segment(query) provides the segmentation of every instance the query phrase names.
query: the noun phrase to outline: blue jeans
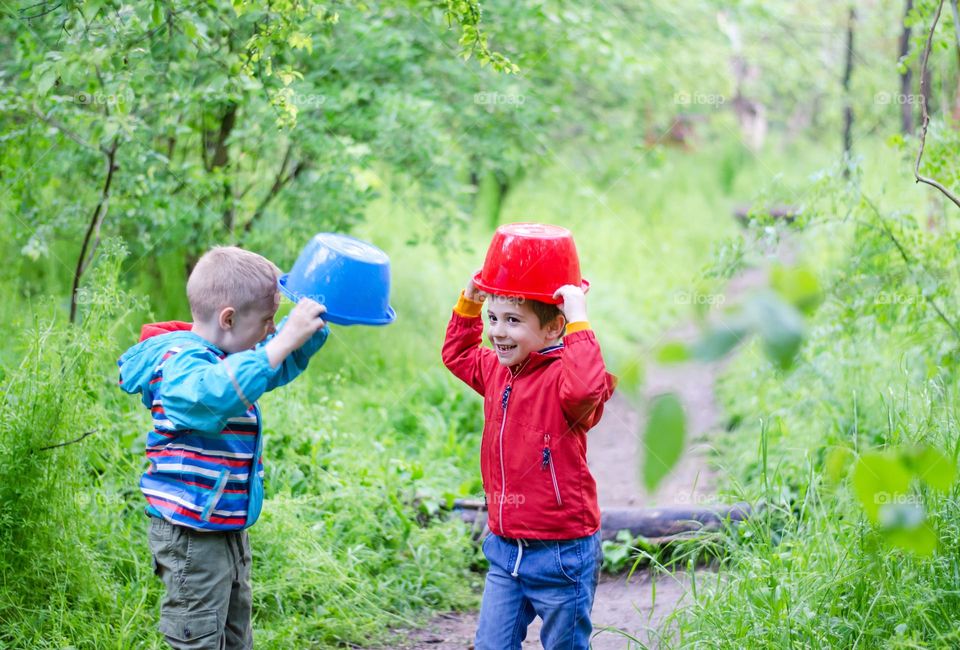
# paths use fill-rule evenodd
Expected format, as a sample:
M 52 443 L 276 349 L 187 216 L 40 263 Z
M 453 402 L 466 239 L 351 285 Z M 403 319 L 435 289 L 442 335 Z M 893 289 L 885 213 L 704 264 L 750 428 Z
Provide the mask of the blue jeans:
M 564 541 L 506 539 L 491 533 L 483 542 L 483 551 L 490 565 L 485 583 L 475 644 L 475 650 L 519 650 L 527 632 L 527 627 L 538 614 L 542 620 L 540 639 L 545 650 L 579 650 L 588 648 L 592 629 L 590 615 L 597 585 L 602 556 L 599 530 L 595 535 Z

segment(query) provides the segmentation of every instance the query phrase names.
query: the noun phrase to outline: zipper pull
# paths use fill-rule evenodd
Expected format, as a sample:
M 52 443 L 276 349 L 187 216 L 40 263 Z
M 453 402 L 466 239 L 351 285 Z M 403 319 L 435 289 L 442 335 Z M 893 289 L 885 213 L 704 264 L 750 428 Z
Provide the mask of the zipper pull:
M 543 471 L 547 470 L 550 463 L 550 451 L 549 447 L 544 447 L 542 451 L 542 463 L 541 468 Z
M 512 390 L 512 385 L 508 385 L 504 390 L 501 401 L 501 408 L 505 410 L 506 409 L 510 394 Z

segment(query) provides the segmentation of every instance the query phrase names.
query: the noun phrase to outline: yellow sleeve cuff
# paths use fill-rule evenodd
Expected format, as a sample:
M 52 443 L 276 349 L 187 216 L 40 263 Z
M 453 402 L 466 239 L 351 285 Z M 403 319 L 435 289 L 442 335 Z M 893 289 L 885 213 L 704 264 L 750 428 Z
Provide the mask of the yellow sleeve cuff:
M 585 330 L 591 329 L 590 325 L 588 321 L 578 321 L 576 322 L 568 323 L 566 327 L 565 334 L 566 335 Z
M 482 312 L 483 303 L 481 302 L 471 300 L 466 297 L 462 290 L 459 299 L 454 309 L 456 313 L 464 317 L 479 317 Z

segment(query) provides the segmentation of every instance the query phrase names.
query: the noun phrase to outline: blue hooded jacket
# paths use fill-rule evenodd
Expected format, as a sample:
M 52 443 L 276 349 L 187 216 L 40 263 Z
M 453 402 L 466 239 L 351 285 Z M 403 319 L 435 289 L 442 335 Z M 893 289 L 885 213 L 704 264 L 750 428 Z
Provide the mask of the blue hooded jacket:
M 257 521 L 263 501 L 262 422 L 256 400 L 265 392 L 287 384 L 305 370 L 311 357 L 325 342 L 330 330 L 325 326 L 275 368 L 270 366 L 264 346 L 275 334 L 252 349 L 228 355 L 189 329 L 189 323 L 174 322 L 145 325 L 140 341 L 119 358 L 120 388 L 129 393 L 142 395 L 143 404 L 152 411 L 153 429 L 147 434 L 146 453 L 150 466 L 140 479 L 140 488 L 147 500 L 147 513 L 196 530 L 222 531 L 247 528 Z M 284 327 L 286 319 L 276 328 L 278 332 Z

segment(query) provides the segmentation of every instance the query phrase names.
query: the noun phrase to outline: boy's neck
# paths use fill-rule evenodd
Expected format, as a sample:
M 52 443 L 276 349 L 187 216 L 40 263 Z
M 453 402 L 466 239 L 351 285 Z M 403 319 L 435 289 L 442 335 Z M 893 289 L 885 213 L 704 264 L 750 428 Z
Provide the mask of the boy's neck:
M 200 321 L 194 321 L 190 331 L 199 336 L 208 342 L 221 349 L 223 343 L 222 331 L 219 327 Z

